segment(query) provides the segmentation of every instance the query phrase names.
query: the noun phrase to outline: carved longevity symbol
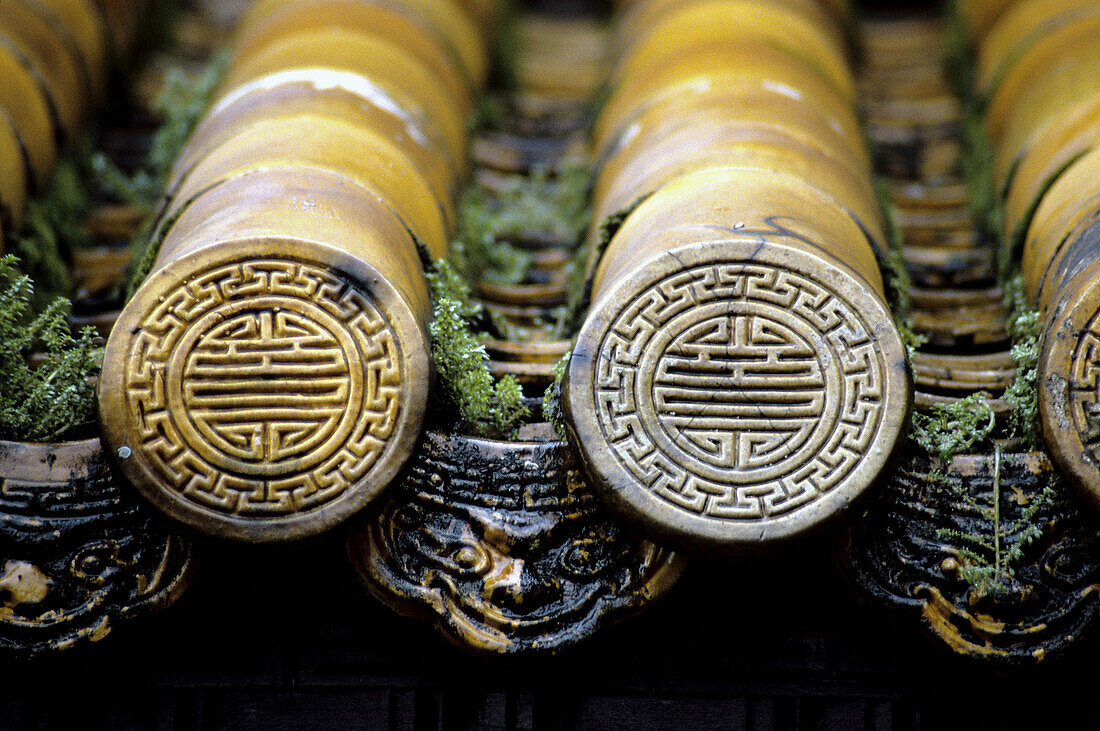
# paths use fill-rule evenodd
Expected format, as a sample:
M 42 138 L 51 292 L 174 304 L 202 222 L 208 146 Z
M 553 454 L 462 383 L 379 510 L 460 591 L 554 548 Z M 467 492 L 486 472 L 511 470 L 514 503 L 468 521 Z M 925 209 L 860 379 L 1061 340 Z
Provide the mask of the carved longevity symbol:
M 884 360 L 864 320 L 831 289 L 802 275 L 763 264 L 716 264 L 687 269 L 659 281 L 629 303 L 609 329 L 599 349 L 594 390 L 597 420 L 616 460 L 655 495 L 670 504 L 703 517 L 735 521 L 770 519 L 807 506 L 839 484 L 860 462 L 882 423 Z
M 822 366 L 815 352 L 805 325 L 778 309 L 763 314 L 760 307 L 755 313 L 730 311 L 698 321 L 694 314 L 666 327 L 663 334 L 679 333 L 662 347 L 653 342 L 650 352 L 658 351 L 652 395 L 658 423 L 676 447 L 687 453 L 683 457 L 704 463 L 700 468 L 748 470 L 773 465 L 797 452 L 812 435 L 828 396 Z
M 194 327 L 193 347 L 181 347 L 187 358 L 173 358 L 172 366 L 182 365 L 181 372 L 170 373 L 169 382 L 181 386 L 180 398 L 188 419 L 180 425 L 194 434 L 193 443 L 209 461 L 255 475 L 284 473 L 297 459 L 324 456 L 318 448 L 334 435 L 363 388 L 360 379 L 353 379 L 346 356 L 348 343 L 342 342 L 322 311 L 303 313 L 282 311 L 289 303 L 274 300 L 255 304 L 266 309 L 249 310 L 223 320 L 217 307 L 206 319 L 215 325 L 207 330 L 200 325 Z
M 1094 461 L 1100 463 L 1100 312 L 1096 312 L 1074 346 L 1070 375 L 1071 380 L 1069 409 L 1073 419 L 1074 427 L 1079 435 L 1085 451 Z
M 394 330 L 373 301 L 331 271 L 291 261 L 267 260 L 222 266 L 193 279 L 173 292 L 143 322 L 131 345 L 126 394 L 135 434 L 140 437 L 134 448 L 162 481 L 188 500 L 214 512 L 237 515 L 274 516 L 314 510 L 333 501 L 370 470 L 385 449 L 401 408 L 401 359 Z

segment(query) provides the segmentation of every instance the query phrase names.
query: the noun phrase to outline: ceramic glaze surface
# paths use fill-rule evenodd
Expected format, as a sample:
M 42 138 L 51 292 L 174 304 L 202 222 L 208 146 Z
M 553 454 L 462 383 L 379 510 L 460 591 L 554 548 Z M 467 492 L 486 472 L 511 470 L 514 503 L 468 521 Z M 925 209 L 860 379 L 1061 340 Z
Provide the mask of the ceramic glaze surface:
M 407 417 L 423 408 L 424 390 L 408 384 L 408 363 L 426 369 L 425 353 L 408 361 L 399 334 L 377 292 L 368 292 L 334 270 L 272 255 L 244 262 L 220 262 L 159 294 L 159 302 L 130 327 L 128 344 L 111 352 L 127 364 L 101 393 L 116 460 L 147 498 L 175 517 L 211 532 L 248 537 L 254 524 L 267 533 L 286 535 L 321 530 L 359 506 L 378 476 L 390 468 L 384 459 L 403 438 Z
M 602 317 L 590 319 L 581 333 L 568 374 L 566 409 L 588 472 L 611 506 L 667 539 L 690 545 L 702 543 L 734 550 L 762 541 L 791 538 L 828 520 L 865 490 L 893 452 L 908 403 L 908 377 L 901 345 L 890 335 L 888 313 L 863 283 L 831 264 L 773 240 L 753 243 L 749 232 L 743 238 L 687 246 L 653 261 L 597 303 Z

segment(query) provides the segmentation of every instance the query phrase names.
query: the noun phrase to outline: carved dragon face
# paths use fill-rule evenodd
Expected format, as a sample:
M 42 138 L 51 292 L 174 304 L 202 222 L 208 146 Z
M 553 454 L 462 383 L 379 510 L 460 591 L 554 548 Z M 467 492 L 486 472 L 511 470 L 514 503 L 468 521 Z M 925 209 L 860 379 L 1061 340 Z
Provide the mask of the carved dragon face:
M 0 650 L 29 657 L 49 650 L 65 649 L 83 641 L 98 641 L 110 631 L 113 620 L 128 616 L 144 606 L 176 596 L 189 567 L 187 547 L 158 527 L 147 510 L 123 494 L 110 477 L 100 454 L 96 462 L 80 464 L 62 480 L 27 480 L 8 475 L 0 476 Z
M 970 585 L 961 576 L 956 546 L 946 544 L 940 549 L 946 557 L 939 563 L 945 579 L 939 584 L 917 584 L 912 593 L 925 600 L 922 615 L 936 634 L 957 652 L 979 656 L 1000 656 L 1008 659 L 1028 653 L 1037 662 L 1053 651 L 1060 651 L 1067 640 L 1085 633 L 1094 618 L 1100 597 L 1100 563 L 1089 544 L 1095 545 L 1097 533 L 1069 523 L 1075 521 L 1056 506 L 1045 522 L 1054 535 L 1040 538 L 1028 561 L 1014 568 L 1012 574 L 1004 573 L 992 587 Z
M 96 640 L 107 631 L 109 609 L 129 604 L 133 595 L 140 593 L 142 548 L 136 536 L 119 530 L 120 516 L 108 513 L 80 515 L 80 507 L 74 506 L 72 515 L 14 516 L 5 513 L 0 534 L 0 644 L 17 647 L 62 646 L 85 636 Z
M 388 543 L 392 546 L 393 567 L 408 578 L 411 592 L 430 597 L 448 625 L 474 646 L 491 646 L 497 643 L 553 646 L 592 630 L 602 612 L 631 599 L 629 595 L 644 578 L 644 552 L 613 525 L 596 519 L 592 514 L 576 516 L 504 511 L 465 506 L 448 508 L 419 501 L 402 506 L 393 513 Z
M 999 493 L 992 489 L 994 475 L 993 458 L 958 456 L 947 473 L 931 479 L 928 466 L 914 458 L 902 465 L 856 529 L 846 558 L 852 577 L 865 592 L 890 604 L 918 608 L 922 619 L 937 638 L 957 653 L 1006 662 L 1035 662 L 1062 651 L 1094 625 L 1100 600 L 1100 534 L 1086 507 L 1052 489 L 1058 479 L 1049 462 L 1039 453 L 1004 455 L 999 468 Z M 998 569 L 994 550 L 998 536 L 1003 564 Z M 995 495 L 999 497 L 1000 511 L 993 511 Z
M 384 508 L 381 516 L 352 539 L 348 547 L 363 579 L 377 596 L 406 614 L 430 616 L 451 640 L 477 650 L 499 652 L 555 648 L 578 641 L 593 632 L 605 615 L 637 606 L 673 583 L 681 568 L 675 556 L 627 534 L 606 519 L 573 471 L 552 472 L 558 485 L 535 485 L 545 481 L 537 460 L 525 460 L 529 468 L 498 463 L 492 471 L 477 471 L 484 476 L 484 490 L 467 495 L 447 490 L 447 481 L 462 480 L 461 474 L 434 472 L 428 478 L 439 490 L 405 489 Z M 484 498 L 500 494 L 500 477 L 512 483 L 514 499 L 492 501 Z

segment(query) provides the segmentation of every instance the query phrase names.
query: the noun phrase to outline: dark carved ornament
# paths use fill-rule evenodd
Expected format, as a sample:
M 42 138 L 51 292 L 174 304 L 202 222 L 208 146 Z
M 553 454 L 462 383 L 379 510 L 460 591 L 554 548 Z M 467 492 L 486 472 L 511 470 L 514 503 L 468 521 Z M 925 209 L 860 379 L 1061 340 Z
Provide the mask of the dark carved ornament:
M 491 653 L 556 650 L 590 637 L 601 625 L 642 608 L 673 586 L 685 564 L 679 556 L 630 534 L 608 518 L 578 472 L 563 442 L 509 443 L 428 432 L 405 479 L 396 488 L 379 516 L 352 536 L 348 545 L 352 560 L 370 593 L 400 613 L 432 621 L 449 640 L 465 648 Z
M 854 529 L 845 555 L 847 570 L 863 593 L 875 600 L 920 615 L 923 626 L 956 654 L 1005 663 L 1036 663 L 1062 652 L 1094 628 L 1100 605 L 1100 530 L 1094 516 L 1071 494 L 1042 453 L 1002 454 L 957 456 L 946 470 L 937 462 L 917 457 L 907 458 Z
M 52 444 L 0 442 L 0 652 L 17 657 L 32 657 L 103 639 L 118 622 L 166 607 L 179 597 L 192 576 L 193 562 L 189 543 L 167 532 L 161 521 L 130 492 L 112 477 L 98 439 Z

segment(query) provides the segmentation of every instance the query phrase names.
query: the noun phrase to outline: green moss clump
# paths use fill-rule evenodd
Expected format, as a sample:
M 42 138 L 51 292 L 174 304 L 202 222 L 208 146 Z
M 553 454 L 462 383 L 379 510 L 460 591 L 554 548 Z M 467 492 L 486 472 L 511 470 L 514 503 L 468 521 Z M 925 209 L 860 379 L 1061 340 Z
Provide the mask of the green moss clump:
M 530 232 L 543 232 L 575 243 L 589 222 L 590 170 L 585 162 L 576 158 L 568 157 L 552 168 L 535 168 L 528 177 L 515 176 L 508 178 L 499 193 L 498 208 L 500 215 L 497 227 L 498 237 L 520 236 Z
M 450 246 L 449 257 L 451 264 L 463 278 L 469 281 L 487 280 L 500 284 L 517 284 L 525 278 L 531 266 L 531 255 L 504 241 L 498 240 L 501 222 L 498 206 L 482 191 L 471 185 L 463 194 L 459 203 L 456 235 Z
M 1009 332 L 1013 343 L 1010 352 L 1016 371 L 1015 378 L 1004 394 L 1004 398 L 1014 406 L 1008 422 L 1008 436 L 1019 440 L 1024 449 L 1041 449 L 1038 407 L 1038 370 L 1040 323 L 1040 315 L 1037 310 L 1029 306 L 1024 295 L 1022 275 L 1018 275 L 1006 284 L 1006 308 L 1009 313 Z
M 10 254 L 0 258 L 0 438 L 23 441 L 54 441 L 62 438 L 76 426 L 92 421 L 95 411 L 95 393 L 92 379 L 99 374 L 103 351 L 96 343 L 96 332 L 87 327 L 74 338 L 67 320 L 68 301 L 58 297 L 38 315 L 32 318 L 32 298 L 34 286 L 29 276 L 18 272 L 18 259 Z M 36 369 L 29 360 L 32 353 L 40 355 L 41 361 Z
M 212 57 L 197 76 L 189 77 L 177 69 L 173 69 L 167 74 L 163 86 L 153 104 L 153 109 L 163 120 L 154 135 L 144 166 L 161 185 L 154 193 L 159 194 L 165 178 L 213 99 L 213 95 L 228 65 L 229 52 L 221 51 Z
M 553 382 L 546 388 L 543 398 L 542 411 L 543 417 L 552 427 L 559 439 L 563 441 L 567 439 L 564 414 L 562 406 L 562 391 L 564 379 L 572 353 L 570 351 L 565 354 L 554 367 L 553 374 Z
M 460 199 L 456 236 L 450 250 L 450 261 L 468 281 L 484 280 L 500 284 L 515 284 L 522 281 L 530 269 L 531 255 L 507 241 L 534 234 L 545 234 L 576 242 L 587 223 L 589 175 L 586 165 L 576 160 L 567 160 L 555 168 L 534 170 L 530 176 L 510 176 L 504 179 L 499 190 L 492 194 L 471 185 Z
M 1004 520 L 1001 509 L 1003 498 L 1000 483 L 1001 447 L 995 447 L 993 487 L 989 505 L 981 504 L 977 497 L 962 487 L 955 488 L 959 498 L 977 512 L 986 516 L 993 523 L 989 535 L 944 528 L 937 530 L 937 537 L 957 544 L 961 563 L 959 576 L 981 595 L 997 594 L 1009 590 L 1016 568 L 1024 557 L 1025 548 L 1043 535 L 1044 524 L 1037 520 L 1039 512 L 1059 499 L 1058 491 L 1049 483 L 1038 494 L 1027 496 L 1024 508 L 1016 520 Z
M 459 427 L 476 435 L 509 439 L 514 437 L 519 425 L 530 414 L 520 386 L 510 374 L 495 381 L 488 367 L 488 357 L 484 345 L 475 333 L 473 324 L 481 315 L 481 307 L 471 301 L 469 287 L 460 274 L 447 261 L 440 261 L 428 275 L 433 301 L 433 320 L 431 324 L 432 357 L 444 396 L 458 416 Z
M 62 253 L 64 245 L 52 218 L 48 203 L 33 200 L 28 202 L 22 229 L 6 238 L 6 248 L 20 259 L 23 267 L 35 284 L 30 293 L 31 305 L 36 311 L 44 309 L 56 297 L 67 295 L 71 288 L 71 281 Z
M 92 192 L 87 183 L 86 163 L 91 154 L 92 142 L 88 135 L 59 158 L 41 195 L 27 201 L 21 229 L 7 232 L 5 238 L 6 249 L 18 257 L 22 271 L 29 275 L 34 284 L 31 300 L 32 310 L 41 311 L 56 297 L 68 296 L 71 286 L 66 260 L 70 259 L 74 250 L 91 245 L 92 239 L 84 224 L 92 205 Z
M 228 64 L 229 54 L 223 51 L 213 57 L 197 77 L 189 77 L 177 69 L 170 70 L 152 108 L 164 119 L 155 133 L 143 167 L 129 175 L 121 171 L 104 154 L 93 156 L 92 163 L 96 177 L 109 187 L 111 194 L 121 201 L 148 209 L 152 214 L 153 204 L 163 192 L 170 171 L 213 99 L 214 94 Z M 153 223 L 148 219 L 131 240 L 133 261 L 126 285 L 126 291 L 132 294 L 148 275 L 161 241 L 152 239 Z
M 494 382 L 488 368 L 486 351 L 475 333 L 474 322 L 483 321 L 506 338 L 513 339 L 507 319 L 485 312 L 471 303 L 469 282 L 486 281 L 502 284 L 518 284 L 526 278 L 531 264 L 531 255 L 508 240 L 541 233 L 570 241 L 579 249 L 579 240 L 589 221 L 589 168 L 579 160 L 568 159 L 553 169 L 537 169 L 529 176 L 507 177 L 492 196 L 474 185 L 467 189 L 460 201 L 457 234 L 451 245 L 448 262 L 438 263 L 430 276 L 435 309 L 432 335 L 437 371 L 447 393 L 468 429 L 480 434 L 514 435 L 519 424 L 530 415 L 519 386 L 510 376 Z
M 148 210 L 162 189 L 157 179 L 145 169 L 140 169 L 128 174 L 120 168 L 104 152 L 96 152 L 89 159 L 90 174 L 95 181 L 104 198 Z
M 907 357 L 911 364 L 916 353 L 922 346 L 928 342 L 928 337 L 916 332 L 908 319 L 904 318 L 896 318 L 896 324 L 898 333 L 905 348 Z
M 170 69 L 159 92 L 152 105 L 152 110 L 162 121 L 155 132 L 141 168 L 130 173 L 122 172 L 106 154 L 98 152 L 90 156 L 90 169 L 103 194 L 124 203 L 149 208 L 162 193 L 169 172 L 209 105 L 228 64 L 229 54 L 223 51 L 213 56 L 197 76 L 189 76 L 177 68 Z
M 946 464 L 955 455 L 982 446 L 992 433 L 996 424 L 993 410 L 988 403 L 986 394 L 975 393 L 950 404 L 934 404 L 926 415 L 914 410 L 911 419 L 910 439 L 929 454 L 934 455 Z

